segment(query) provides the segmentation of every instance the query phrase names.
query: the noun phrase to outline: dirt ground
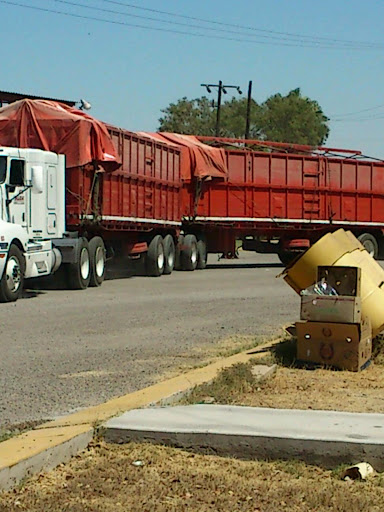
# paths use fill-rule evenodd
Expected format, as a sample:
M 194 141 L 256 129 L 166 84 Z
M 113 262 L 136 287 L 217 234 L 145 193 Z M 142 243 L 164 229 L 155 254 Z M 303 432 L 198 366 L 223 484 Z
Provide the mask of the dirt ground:
M 94 443 L 86 453 L 75 458 L 67 465 L 63 466 L 48 474 L 37 477 L 15 491 L 0 495 L 0 512 L 15 512 L 19 511 L 38 512 L 136 512 L 224 511 L 275 512 L 279 511 L 300 512 L 320 512 L 332 510 L 340 512 L 382 512 L 384 501 L 384 484 L 382 476 L 375 476 L 370 481 L 349 483 L 340 479 L 339 471 L 332 472 L 294 462 L 278 462 L 240 461 L 209 455 L 199 455 L 175 449 L 144 444 L 112 445 Z

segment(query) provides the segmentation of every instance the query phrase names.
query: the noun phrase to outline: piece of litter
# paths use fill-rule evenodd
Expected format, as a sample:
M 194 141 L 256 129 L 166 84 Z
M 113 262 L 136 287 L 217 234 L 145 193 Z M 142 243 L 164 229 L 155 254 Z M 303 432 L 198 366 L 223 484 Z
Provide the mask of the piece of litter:
M 364 480 L 368 477 L 374 474 L 375 472 L 372 466 L 369 463 L 363 462 L 358 464 L 357 464 L 346 469 L 343 475 L 343 480 Z
M 143 466 L 144 464 L 144 462 L 140 460 L 135 460 L 137 461 L 132 462 L 132 466 L 133 465 L 137 467 Z
M 215 402 L 215 398 L 211 396 L 207 396 L 202 399 L 202 404 L 214 404 Z

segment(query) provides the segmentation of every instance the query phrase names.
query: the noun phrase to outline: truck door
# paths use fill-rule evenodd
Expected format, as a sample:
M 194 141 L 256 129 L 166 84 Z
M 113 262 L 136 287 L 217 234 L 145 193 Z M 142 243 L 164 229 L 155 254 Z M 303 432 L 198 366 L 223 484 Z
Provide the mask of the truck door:
M 13 223 L 18 224 L 28 229 L 29 219 L 30 190 L 26 189 L 24 181 L 25 161 L 21 159 L 11 159 L 10 164 L 10 173 L 7 188 L 9 203 L 9 221 Z
M 47 233 L 54 236 L 57 232 L 57 216 L 56 212 L 57 202 L 57 169 L 55 165 L 48 165 L 47 170 Z

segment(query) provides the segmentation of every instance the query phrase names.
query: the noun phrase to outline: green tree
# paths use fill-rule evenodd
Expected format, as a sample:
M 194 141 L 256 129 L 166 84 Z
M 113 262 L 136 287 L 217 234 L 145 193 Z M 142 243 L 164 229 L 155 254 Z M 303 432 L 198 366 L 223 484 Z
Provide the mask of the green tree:
M 176 102 L 161 110 L 163 115 L 159 120 L 159 131 L 199 135 L 213 136 L 215 133 L 217 111 L 212 103 L 207 97 L 203 97 L 190 100 L 184 97 Z M 220 135 L 224 137 L 234 137 L 240 138 L 244 137 L 246 119 L 247 101 L 245 98 L 237 99 L 233 97 L 230 101 L 224 102 L 221 107 L 221 112 Z M 260 134 L 258 129 L 256 120 L 259 107 L 256 102 L 252 100 L 251 109 L 250 135 L 257 138 Z
M 224 137 L 239 138 L 244 138 L 246 126 L 247 104 L 247 98 L 240 98 L 232 97 L 231 101 L 224 102 L 222 106 L 221 112 L 220 135 Z M 259 125 L 260 106 L 252 99 L 250 113 L 250 138 L 258 139 L 262 136 Z
M 159 120 L 159 131 L 185 134 L 204 135 L 213 135 L 215 126 L 215 114 L 211 106 L 211 102 L 207 97 L 203 97 L 189 100 L 185 97 L 170 105 L 161 111 L 163 115 Z
M 261 106 L 259 114 L 259 125 L 264 139 L 279 142 L 285 142 L 301 144 L 306 144 L 315 146 L 323 144 L 329 135 L 328 119 L 324 114 L 318 102 L 302 96 L 299 88 L 291 91 L 284 97 L 280 94 L 276 94 L 268 98 Z
M 290 92 L 285 96 L 278 94 L 273 95 L 260 105 L 252 100 L 250 119 L 250 137 L 257 139 L 310 145 L 315 146 L 323 144 L 329 135 L 328 120 L 317 101 L 302 96 L 299 88 Z M 185 97 L 170 105 L 161 111 L 163 115 L 159 120 L 159 130 L 186 134 L 205 135 L 210 136 L 215 134 L 216 118 L 216 110 L 209 99 L 204 97 L 189 100 Z M 232 99 L 222 103 L 221 110 L 220 135 L 226 137 L 243 138 L 245 133 L 247 98 L 232 97 Z

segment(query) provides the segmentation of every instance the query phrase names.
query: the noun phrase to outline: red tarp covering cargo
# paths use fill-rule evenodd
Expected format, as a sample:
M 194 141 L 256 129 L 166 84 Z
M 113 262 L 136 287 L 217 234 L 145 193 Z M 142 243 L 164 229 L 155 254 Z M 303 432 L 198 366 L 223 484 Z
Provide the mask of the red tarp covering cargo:
M 111 171 L 117 168 L 119 164 L 115 148 L 104 124 L 81 111 L 61 103 L 45 100 L 33 100 L 25 99 L 13 103 L 0 109 L 0 145 L 24 148 L 36 148 L 66 155 L 66 168 L 83 166 L 93 161 L 99 162 L 106 170 Z
M 188 152 L 184 151 L 185 160 L 182 167 L 182 176 L 185 180 L 194 177 L 200 178 L 217 177 L 225 178 L 228 173 L 224 149 L 212 147 L 199 141 L 196 136 L 178 134 L 165 132 L 157 133 L 138 132 L 142 135 L 148 136 L 169 144 L 170 142 L 180 147 L 188 149 Z

